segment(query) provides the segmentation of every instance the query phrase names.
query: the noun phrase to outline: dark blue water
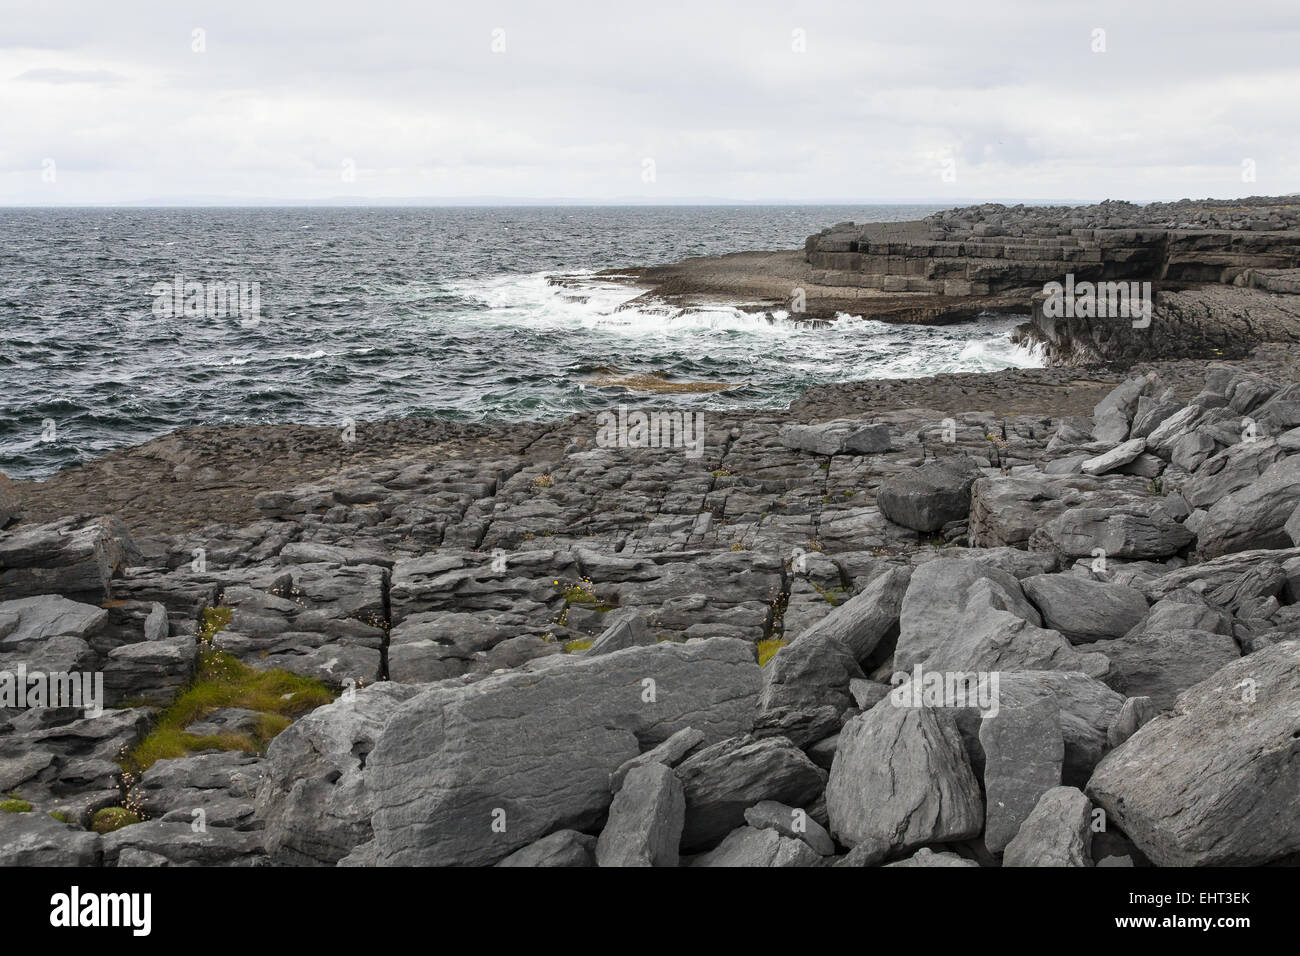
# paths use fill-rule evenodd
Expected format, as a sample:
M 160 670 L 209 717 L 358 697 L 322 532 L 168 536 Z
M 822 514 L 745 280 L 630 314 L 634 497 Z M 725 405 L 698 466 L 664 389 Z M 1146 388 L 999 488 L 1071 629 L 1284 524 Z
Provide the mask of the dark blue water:
M 620 308 L 637 290 L 596 280 L 577 290 L 547 284 L 547 275 L 674 261 L 689 256 L 801 246 L 805 236 L 835 222 L 920 218 L 933 207 L 619 207 L 0 210 L 0 470 L 14 477 L 34 478 L 189 424 L 292 422 L 323 424 L 417 415 L 481 421 L 551 419 L 638 399 L 705 407 L 784 406 L 812 383 L 993 368 L 1032 361 L 1005 343 L 1013 320 L 934 328 L 895 327 L 845 317 L 828 330 L 767 321 L 726 306 L 703 312 Z M 155 285 L 175 278 L 210 283 L 258 285 L 260 309 L 255 317 L 198 296 L 190 315 L 158 309 Z M 713 395 L 637 396 L 589 382 L 600 368 L 739 384 Z

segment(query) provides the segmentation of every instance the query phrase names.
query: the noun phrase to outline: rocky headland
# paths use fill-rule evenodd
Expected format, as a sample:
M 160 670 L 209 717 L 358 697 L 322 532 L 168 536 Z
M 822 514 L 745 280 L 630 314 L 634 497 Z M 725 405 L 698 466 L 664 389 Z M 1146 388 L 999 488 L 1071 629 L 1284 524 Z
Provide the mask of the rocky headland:
M 1041 348 L 1052 365 L 1082 365 L 1189 357 L 1238 358 L 1262 342 L 1300 342 L 1300 196 L 1147 204 L 1109 202 L 1083 207 L 1032 207 L 989 204 L 937 213 L 921 221 L 865 224 L 840 223 L 809 237 L 803 250 L 739 253 L 606 274 L 649 287 L 643 298 L 690 309 L 720 299 L 743 303 L 754 312 L 785 312 L 814 321 L 850 314 L 887 322 L 937 324 L 967 321 L 984 313 L 1023 314 L 1029 319 L 1019 332 L 1020 342 Z M 1070 275 L 1078 282 L 1151 282 L 1152 321 L 1135 327 L 1105 315 L 1054 317 L 1044 313 L 1044 286 Z
M 410 419 L 336 429 L 289 425 L 185 429 L 38 482 L 0 482 L 0 674 L 102 674 L 104 711 L 0 698 L 0 865 L 999 866 L 1263 865 L 1300 863 L 1300 330 L 1295 303 L 1295 201 L 1051 210 L 980 207 L 884 228 L 839 226 L 811 238 L 802 256 L 809 312 L 880 299 L 902 321 L 938 320 L 1027 292 L 1026 306 L 1064 262 L 1101 281 L 1123 260 L 1166 275 L 1147 341 L 1131 349 L 1079 327 L 1053 341 L 1050 368 L 828 386 L 811 390 L 786 411 L 702 412 L 702 453 L 632 431 L 612 443 L 593 414 L 545 424 L 483 426 Z M 1225 348 L 1222 305 L 1201 315 L 1205 352 L 1151 331 L 1172 316 L 1170 296 L 1243 295 L 1247 327 L 1258 337 Z M 648 294 L 757 301 L 710 264 L 695 287 L 663 285 Z M 900 278 L 945 284 L 890 292 Z

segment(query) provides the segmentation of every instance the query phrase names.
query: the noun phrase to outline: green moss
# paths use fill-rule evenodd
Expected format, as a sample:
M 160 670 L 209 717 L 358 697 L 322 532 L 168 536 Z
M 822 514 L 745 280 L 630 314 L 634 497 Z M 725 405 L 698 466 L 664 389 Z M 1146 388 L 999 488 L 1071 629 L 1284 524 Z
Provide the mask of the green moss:
M 593 639 L 574 639 L 564 643 L 564 649 L 566 653 L 572 653 L 586 650 L 591 647 L 594 642 Z
M 782 647 L 786 646 L 788 642 L 783 639 L 767 639 L 758 642 L 758 662 L 760 667 L 765 665 L 779 650 Z
M 69 825 L 73 825 L 73 822 L 66 812 L 60 811 L 51 811 L 48 815 L 52 818 L 58 821 Z
M 139 815 L 123 807 L 108 807 L 97 811 L 92 818 L 91 830 L 102 835 L 141 822 Z
M 33 809 L 32 804 L 10 793 L 9 799 L 0 802 L 0 812 L 13 813 L 25 813 L 29 812 Z
M 279 670 L 256 670 L 226 653 L 202 647 L 198 672 L 191 685 L 160 714 L 153 730 L 121 759 L 122 768 L 132 774 L 141 773 L 159 759 L 182 757 L 194 751 L 212 749 L 258 753 L 295 718 L 333 700 L 335 694 L 320 681 Z M 259 711 L 262 715 L 260 725 L 254 734 L 223 734 L 201 737 L 186 733 L 184 728 L 219 709 L 231 707 Z

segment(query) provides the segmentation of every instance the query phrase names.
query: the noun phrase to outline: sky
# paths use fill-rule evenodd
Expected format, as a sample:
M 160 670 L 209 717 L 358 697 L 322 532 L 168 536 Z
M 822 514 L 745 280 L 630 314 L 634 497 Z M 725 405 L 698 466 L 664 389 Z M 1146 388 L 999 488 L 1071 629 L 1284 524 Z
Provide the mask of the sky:
M 0 205 L 297 201 L 570 199 L 594 202 L 763 201 L 1074 201 L 1224 198 L 1300 191 L 1300 4 L 1293 0 L 1024 0 L 633 2 L 386 0 L 159 0 L 0 0 Z

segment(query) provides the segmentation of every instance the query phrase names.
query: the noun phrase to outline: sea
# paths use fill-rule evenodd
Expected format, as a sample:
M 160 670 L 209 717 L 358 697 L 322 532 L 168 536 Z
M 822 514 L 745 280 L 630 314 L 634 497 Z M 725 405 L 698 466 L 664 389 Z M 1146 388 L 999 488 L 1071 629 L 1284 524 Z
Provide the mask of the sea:
M 797 248 L 808 235 L 835 223 L 917 219 L 938 209 L 931 206 L 607 206 L 0 209 L 0 473 L 31 480 L 186 426 L 243 423 L 341 424 L 416 415 L 470 422 L 545 421 L 622 404 L 698 408 L 783 408 L 813 384 L 1040 365 L 1040 360 L 1007 338 L 1021 318 L 995 315 L 944 327 L 898 326 L 842 314 L 829 324 L 811 324 L 783 311 L 754 316 L 726 303 L 688 310 L 630 303 L 643 290 L 596 276 L 597 272 L 729 252 Z M 608 381 L 646 374 L 672 382 L 732 383 L 721 391 L 649 393 Z

